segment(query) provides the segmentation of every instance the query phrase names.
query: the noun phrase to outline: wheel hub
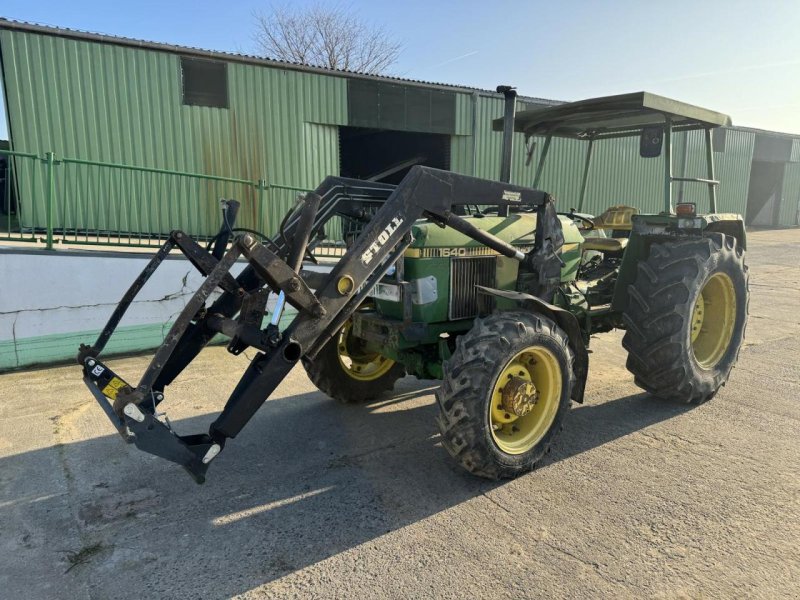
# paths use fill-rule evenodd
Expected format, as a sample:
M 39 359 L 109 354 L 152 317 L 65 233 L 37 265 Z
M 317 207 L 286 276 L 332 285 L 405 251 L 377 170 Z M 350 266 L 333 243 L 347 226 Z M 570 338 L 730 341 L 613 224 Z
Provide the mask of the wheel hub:
M 502 393 L 502 404 L 504 409 L 508 412 L 520 417 L 527 415 L 534 407 L 538 398 L 538 392 L 535 385 L 532 382 L 519 377 L 513 377 L 504 385 Z
M 552 351 L 540 345 L 533 345 L 518 352 L 507 362 L 495 382 L 489 404 L 488 417 L 492 438 L 500 450 L 509 454 L 522 454 L 528 451 L 543 439 L 557 415 L 563 384 L 559 363 Z
M 717 272 L 708 279 L 700 291 L 693 307 L 690 326 L 690 341 L 695 360 L 702 369 L 713 369 L 720 361 L 730 346 L 736 323 L 736 293 L 730 276 L 722 272 Z
M 368 352 L 363 349 L 361 342 L 350 335 L 352 325 L 352 321 L 348 321 L 343 328 L 337 341 L 337 352 L 340 365 L 346 374 L 353 379 L 361 381 L 372 381 L 378 379 L 387 373 L 395 365 L 394 361 L 376 352 Z

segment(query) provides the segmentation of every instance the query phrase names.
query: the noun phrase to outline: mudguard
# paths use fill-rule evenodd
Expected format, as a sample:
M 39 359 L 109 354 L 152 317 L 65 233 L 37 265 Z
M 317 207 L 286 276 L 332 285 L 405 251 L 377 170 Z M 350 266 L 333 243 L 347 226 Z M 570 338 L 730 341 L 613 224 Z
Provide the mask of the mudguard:
M 478 285 L 475 287 L 482 293 L 510 300 L 516 303 L 524 309 L 543 314 L 552 320 L 567 334 L 571 348 L 575 356 L 574 370 L 576 378 L 576 383 L 571 396 L 573 400 L 579 403 L 583 403 L 586 381 L 588 373 L 588 353 L 578 320 L 573 314 L 564 309 L 544 301 L 536 296 L 518 291 L 497 289 Z

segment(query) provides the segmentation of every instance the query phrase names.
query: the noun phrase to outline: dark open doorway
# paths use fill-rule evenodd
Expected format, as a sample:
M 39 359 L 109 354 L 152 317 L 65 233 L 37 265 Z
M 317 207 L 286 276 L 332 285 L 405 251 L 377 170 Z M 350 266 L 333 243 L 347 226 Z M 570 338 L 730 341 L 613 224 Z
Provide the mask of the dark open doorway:
M 775 226 L 778 222 L 785 167 L 785 163 L 754 160 L 752 163 L 748 195 L 746 219 L 746 225 L 769 226 Z
M 12 158 L 8 153 L 10 150 L 9 121 L 5 99 L 5 81 L 3 76 L 2 61 L 2 57 L 0 57 L 0 214 L 8 215 L 16 213 L 16 198 L 12 184 Z M 10 225 L 7 222 L 3 224 L 8 229 Z
M 340 131 L 340 174 L 345 177 L 350 177 L 396 184 L 405 176 L 411 167 L 418 164 L 446 170 L 450 169 L 450 135 L 422 133 L 341 126 Z
M 12 164 L 13 158 L 6 153 L 10 150 L 10 146 L 7 140 L 0 139 L 0 214 L 7 215 L 11 215 L 16 213 L 16 196 L 14 188 L 12 184 L 13 175 Z M 2 230 L 2 225 L 6 225 L 7 230 L 8 224 L 4 223 L 0 225 L 0 230 Z

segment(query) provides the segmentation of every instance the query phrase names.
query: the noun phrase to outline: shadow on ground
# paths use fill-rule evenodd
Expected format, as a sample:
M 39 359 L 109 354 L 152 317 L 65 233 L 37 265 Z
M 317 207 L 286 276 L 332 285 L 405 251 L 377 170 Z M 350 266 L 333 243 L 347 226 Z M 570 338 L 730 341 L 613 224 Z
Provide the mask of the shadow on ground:
M 317 393 L 268 401 L 238 439 L 232 441 L 210 470 L 208 483 L 198 487 L 176 466 L 143 454 L 111 435 L 1 459 L 0 473 L 19 482 L 26 471 L 48 463 L 40 454 L 50 453 L 66 475 L 66 483 L 37 471 L 38 484 L 7 488 L 0 503 L 0 523 L 13 516 L 49 531 L 32 538 L 31 560 L 64 561 L 66 539 L 53 539 L 48 523 L 65 500 L 78 526 L 82 547 L 96 550 L 63 577 L 84 577 L 89 585 L 114 597 L 193 597 L 202 589 L 215 589 L 213 595 L 230 597 L 414 523 L 504 484 L 476 479 L 461 470 L 440 446 L 434 422 L 436 408 L 429 389 L 408 378 L 400 383 L 400 398 L 359 406 L 341 406 Z M 574 407 L 555 448 L 541 468 L 568 468 L 561 461 L 687 411 L 690 407 L 663 402 L 638 394 L 600 404 Z M 205 430 L 213 417 L 207 414 L 175 423 L 180 433 Z

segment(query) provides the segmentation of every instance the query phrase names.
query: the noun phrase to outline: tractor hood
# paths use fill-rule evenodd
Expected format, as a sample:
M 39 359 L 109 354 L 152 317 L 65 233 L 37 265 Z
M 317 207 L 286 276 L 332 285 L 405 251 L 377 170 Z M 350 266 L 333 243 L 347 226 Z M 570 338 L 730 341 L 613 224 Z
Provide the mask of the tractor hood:
M 536 224 L 536 214 L 514 214 L 507 217 L 490 216 L 480 217 L 465 217 L 475 226 L 494 235 L 508 243 L 521 246 L 528 246 L 533 244 Z M 451 228 L 443 228 L 435 223 L 428 221 L 419 221 L 412 228 L 412 233 L 414 240 L 410 246 L 412 248 L 461 247 L 484 247 L 480 243 L 461 233 Z
M 536 221 L 536 214 L 517 213 L 506 217 L 492 216 L 476 217 L 465 217 L 475 226 L 496 236 L 506 242 L 516 246 L 528 247 L 533 245 L 535 237 Z M 449 228 L 443 228 L 431 221 L 418 221 L 412 228 L 413 241 L 410 247 L 415 249 L 428 248 L 477 247 L 486 248 L 482 244 L 461 233 Z M 561 223 L 566 244 L 581 243 L 583 239 L 575 224 L 568 217 L 559 216 Z

